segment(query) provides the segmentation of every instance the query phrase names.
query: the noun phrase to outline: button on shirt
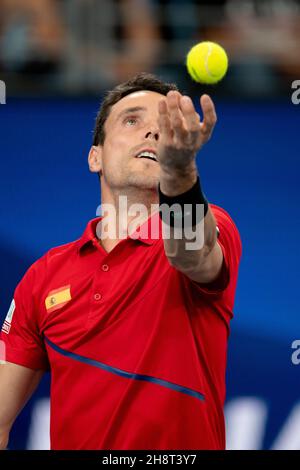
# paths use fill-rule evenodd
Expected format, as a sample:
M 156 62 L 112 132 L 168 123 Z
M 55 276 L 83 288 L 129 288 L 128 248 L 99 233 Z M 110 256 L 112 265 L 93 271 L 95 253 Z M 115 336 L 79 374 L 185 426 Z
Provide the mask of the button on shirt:
M 97 219 L 90 221 L 81 239 L 51 250 L 31 266 L 16 289 L 14 297 L 15 304 L 2 328 L 1 339 L 5 342 L 7 361 L 34 369 L 51 369 L 52 378 L 51 397 L 51 449 L 221 449 L 225 447 L 223 407 L 225 396 L 225 375 L 227 340 L 232 313 L 241 247 L 238 231 L 230 217 L 223 209 L 210 205 L 220 230 L 218 241 L 224 253 L 224 263 L 219 279 L 210 285 L 201 285 L 193 281 L 170 265 L 165 255 L 161 231 L 158 239 L 147 238 L 141 231 L 138 237 L 124 239 L 108 254 L 96 239 Z

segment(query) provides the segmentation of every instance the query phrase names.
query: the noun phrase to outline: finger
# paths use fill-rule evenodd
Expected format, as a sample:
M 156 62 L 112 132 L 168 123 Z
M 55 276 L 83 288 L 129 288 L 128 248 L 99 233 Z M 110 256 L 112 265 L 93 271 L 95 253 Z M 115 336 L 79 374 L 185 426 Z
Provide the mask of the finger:
M 200 118 L 199 114 L 195 111 L 194 105 L 190 97 L 186 96 L 182 96 L 180 99 L 180 107 L 184 118 L 186 123 L 187 130 L 193 134 L 199 132 L 200 128 Z
M 158 108 L 159 117 L 158 118 L 158 124 L 160 132 L 160 133 L 168 138 L 172 136 L 171 124 L 166 101 L 165 99 L 159 101 Z
M 180 109 L 179 102 L 181 96 L 179 92 L 175 91 L 172 91 L 167 94 L 167 103 L 168 111 L 172 128 L 176 137 L 180 140 L 184 139 L 187 135 L 187 131 L 182 113 Z
M 211 135 L 217 120 L 217 117 L 214 104 L 210 97 L 207 95 L 202 95 L 200 102 L 203 113 L 203 121 L 201 125 L 201 130 L 204 136 L 208 139 Z

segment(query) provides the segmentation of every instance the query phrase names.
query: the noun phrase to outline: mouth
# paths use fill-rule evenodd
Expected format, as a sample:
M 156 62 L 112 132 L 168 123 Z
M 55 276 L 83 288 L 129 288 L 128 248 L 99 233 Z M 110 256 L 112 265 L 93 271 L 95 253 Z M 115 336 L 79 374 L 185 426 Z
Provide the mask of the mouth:
M 148 159 L 153 161 L 158 162 L 157 156 L 155 151 L 153 150 L 142 150 L 134 157 L 137 158 L 143 158 Z

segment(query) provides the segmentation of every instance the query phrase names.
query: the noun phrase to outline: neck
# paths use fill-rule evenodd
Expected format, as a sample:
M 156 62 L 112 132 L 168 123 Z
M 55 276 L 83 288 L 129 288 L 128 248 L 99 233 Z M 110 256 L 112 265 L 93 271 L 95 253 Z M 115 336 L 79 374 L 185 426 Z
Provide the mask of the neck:
M 153 213 L 153 211 L 158 203 L 158 196 L 157 189 L 128 188 L 125 190 L 113 190 L 103 187 L 101 193 L 101 200 L 102 214 L 105 220 L 103 227 L 103 233 L 101 237 L 101 244 L 108 253 L 118 244 L 120 240 L 125 238 L 135 229 L 146 221 Z M 109 229 L 109 236 L 106 235 Z

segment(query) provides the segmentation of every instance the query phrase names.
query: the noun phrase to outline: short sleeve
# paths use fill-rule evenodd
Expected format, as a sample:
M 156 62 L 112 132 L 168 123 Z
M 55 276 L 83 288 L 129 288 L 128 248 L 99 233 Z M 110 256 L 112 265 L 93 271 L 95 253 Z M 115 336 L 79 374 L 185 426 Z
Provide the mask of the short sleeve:
M 36 283 L 38 279 L 37 262 L 28 270 L 16 288 L 14 294 L 9 310 L 2 326 L 1 335 L 1 339 L 5 345 L 5 360 L 29 368 L 39 370 L 39 369 L 48 370 L 49 366 L 47 355 L 42 336 L 40 335 L 38 321 L 38 314 L 35 302 Z
M 237 281 L 238 271 L 242 248 L 240 236 L 237 228 L 231 217 L 229 215 L 224 209 L 214 205 L 209 205 L 215 217 L 218 233 L 218 241 L 223 253 L 223 263 L 221 271 L 217 279 L 211 283 L 207 284 L 202 284 L 192 281 L 192 283 L 202 294 L 210 296 L 218 296 L 231 286 L 235 291 L 235 286 Z

